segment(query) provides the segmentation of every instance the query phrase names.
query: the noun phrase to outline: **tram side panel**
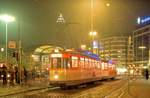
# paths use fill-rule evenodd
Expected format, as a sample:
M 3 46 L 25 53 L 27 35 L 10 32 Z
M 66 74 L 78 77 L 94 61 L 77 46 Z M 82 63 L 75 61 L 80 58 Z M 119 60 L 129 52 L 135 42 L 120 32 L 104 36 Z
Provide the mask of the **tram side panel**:
M 55 55 L 51 56 L 50 77 L 50 84 L 63 85 L 73 85 L 80 84 L 92 81 L 100 80 L 104 78 L 104 79 L 107 78 L 114 76 L 115 76 L 115 72 L 113 68 L 110 67 L 109 69 L 108 64 L 107 62 L 102 62 L 102 63 L 98 60 L 96 60 L 92 58 L 84 56 L 72 54 L 53 54 Z
M 101 66 L 102 64 L 102 77 L 103 79 L 114 78 L 116 76 L 116 72 L 115 65 L 114 64 L 110 64 L 107 62 L 102 62 Z

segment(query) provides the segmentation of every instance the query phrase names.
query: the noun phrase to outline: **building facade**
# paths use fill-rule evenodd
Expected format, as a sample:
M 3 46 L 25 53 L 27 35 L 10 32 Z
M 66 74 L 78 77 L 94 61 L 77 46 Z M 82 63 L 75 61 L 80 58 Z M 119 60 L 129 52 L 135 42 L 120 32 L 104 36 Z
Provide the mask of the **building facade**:
M 109 37 L 101 39 L 100 44 L 100 53 L 101 59 L 106 60 L 110 60 L 114 61 L 117 65 L 118 68 L 126 67 L 127 63 L 127 57 L 128 41 L 128 37 L 126 36 L 112 36 L 114 37 Z
M 134 54 L 134 64 L 138 65 L 139 66 L 144 67 L 145 65 L 145 67 L 150 64 L 150 18 L 138 18 L 138 23 L 139 27 L 134 31 L 133 32 L 133 44 L 134 48 L 133 46 Z

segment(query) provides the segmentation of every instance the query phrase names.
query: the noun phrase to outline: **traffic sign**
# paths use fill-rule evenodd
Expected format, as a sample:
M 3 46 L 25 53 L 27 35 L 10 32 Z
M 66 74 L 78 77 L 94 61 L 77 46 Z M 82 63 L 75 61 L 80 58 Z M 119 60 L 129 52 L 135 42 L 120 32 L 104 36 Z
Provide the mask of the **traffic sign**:
M 14 41 L 9 41 L 8 47 L 12 49 L 15 49 L 16 47 L 16 42 Z

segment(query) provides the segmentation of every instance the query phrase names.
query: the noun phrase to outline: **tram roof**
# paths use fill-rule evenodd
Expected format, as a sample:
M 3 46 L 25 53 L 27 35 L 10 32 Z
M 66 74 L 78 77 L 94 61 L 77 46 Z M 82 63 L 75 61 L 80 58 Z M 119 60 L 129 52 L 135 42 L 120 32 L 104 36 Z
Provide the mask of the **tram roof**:
M 69 53 L 75 54 L 79 54 L 85 56 L 98 60 L 100 60 L 100 59 L 98 55 L 93 53 L 89 51 L 83 50 L 85 51 L 81 50 L 83 51 L 80 50 L 78 51 L 70 51 Z

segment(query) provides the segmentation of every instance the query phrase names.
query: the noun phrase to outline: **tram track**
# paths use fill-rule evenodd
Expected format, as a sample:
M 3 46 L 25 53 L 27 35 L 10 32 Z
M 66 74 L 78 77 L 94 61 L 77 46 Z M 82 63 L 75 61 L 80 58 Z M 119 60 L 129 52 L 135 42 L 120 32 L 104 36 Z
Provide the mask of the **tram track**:
M 82 94 L 75 96 L 77 97 L 71 97 L 74 98 L 109 98 L 109 96 L 108 96 L 111 92 L 115 91 L 121 87 L 125 82 L 126 81 L 120 80 L 112 84 L 110 84 L 104 83 L 104 84 L 103 88 L 101 85 L 101 87 L 97 87 L 93 89 L 88 90 L 87 89 L 85 93 L 80 93 Z M 90 93 L 87 93 L 88 92 Z
M 126 83 L 121 87 L 122 88 L 118 87 L 112 92 L 111 92 L 106 96 L 103 98 L 122 98 L 122 96 L 126 93 L 127 89 L 127 83 Z
M 52 97 L 57 98 L 105 98 L 105 96 L 106 96 L 112 92 L 116 90 L 124 84 L 125 84 L 125 81 L 123 80 L 116 80 L 112 81 L 103 81 L 99 83 L 103 83 L 102 84 L 88 85 L 88 86 L 84 88 L 65 90 L 61 90 L 60 87 L 48 87 L 36 90 L 31 90 L 15 94 L 8 95 L 4 97 L 1 98 L 9 98 L 13 96 L 18 96 L 14 98 L 25 98 L 22 96 L 29 96 L 26 98 L 33 96 L 33 98 L 54 98 Z M 110 98 L 108 97 L 110 96 L 106 97 L 106 98 Z M 93 97 L 94 96 L 96 97 Z
M 61 88 L 59 87 L 47 86 L 49 87 L 38 88 L 34 89 L 24 90 L 13 93 L 8 94 L 0 96 L 0 98 L 10 98 L 11 96 L 15 96 L 25 94 L 31 94 L 29 93 L 34 94 L 36 94 L 34 93 L 41 92 L 39 93 L 48 91 L 53 90 Z
M 110 93 L 112 94 L 110 94 L 105 98 L 130 98 L 134 97 L 129 94 L 129 80 L 127 80 L 127 84 L 126 82 L 122 87 L 118 89 L 113 92 Z M 137 80 L 135 79 L 131 80 L 130 81 L 131 82 Z

